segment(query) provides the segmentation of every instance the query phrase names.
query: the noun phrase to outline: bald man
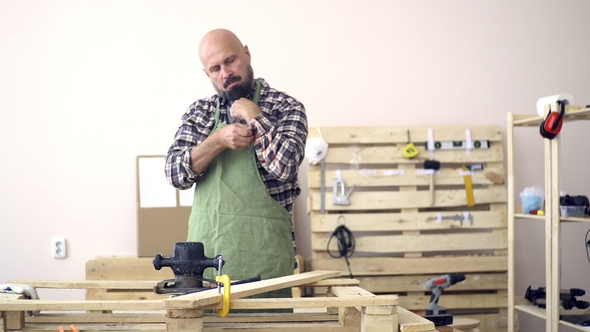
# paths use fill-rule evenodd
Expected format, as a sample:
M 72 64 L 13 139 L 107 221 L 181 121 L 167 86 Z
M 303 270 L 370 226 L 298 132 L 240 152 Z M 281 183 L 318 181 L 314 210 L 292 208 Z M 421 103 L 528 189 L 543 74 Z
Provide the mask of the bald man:
M 226 262 L 223 270 L 233 280 L 250 278 L 260 274 L 263 280 L 293 274 L 295 245 L 291 211 L 294 201 L 300 193 L 297 177 L 299 167 L 303 159 L 307 132 L 307 121 L 304 106 L 295 98 L 273 88 L 262 78 L 254 79 L 250 51 L 231 31 L 219 29 L 208 32 L 199 43 L 199 57 L 205 73 L 212 83 L 217 94 L 195 101 L 182 117 L 182 123 L 166 156 L 166 177 L 173 186 L 180 189 L 195 187 L 193 207 L 189 221 L 188 241 L 203 242 L 208 258 L 221 254 Z M 290 297 L 289 289 L 266 295 L 274 297 Z M 215 271 L 207 269 L 205 276 L 213 279 Z

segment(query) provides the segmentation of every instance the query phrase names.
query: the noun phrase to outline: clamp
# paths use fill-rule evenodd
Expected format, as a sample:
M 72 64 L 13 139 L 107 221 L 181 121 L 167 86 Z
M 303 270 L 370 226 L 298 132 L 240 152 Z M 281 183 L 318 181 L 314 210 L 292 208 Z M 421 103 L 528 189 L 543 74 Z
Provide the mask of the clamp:
M 221 317 L 226 317 L 229 312 L 230 308 L 230 280 L 228 275 L 221 275 L 216 277 L 216 281 L 218 284 L 218 288 L 220 283 L 224 283 L 223 284 L 222 309 L 217 309 L 215 310 L 217 314 Z

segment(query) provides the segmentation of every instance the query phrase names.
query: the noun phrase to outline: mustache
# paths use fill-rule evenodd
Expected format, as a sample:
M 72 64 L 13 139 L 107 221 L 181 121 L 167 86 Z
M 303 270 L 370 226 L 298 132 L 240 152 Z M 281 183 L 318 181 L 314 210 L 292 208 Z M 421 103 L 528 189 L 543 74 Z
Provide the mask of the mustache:
M 239 81 L 242 79 L 241 76 L 236 75 L 232 75 L 228 77 L 223 84 L 223 86 L 226 90 L 228 86 L 228 85 L 234 82 Z

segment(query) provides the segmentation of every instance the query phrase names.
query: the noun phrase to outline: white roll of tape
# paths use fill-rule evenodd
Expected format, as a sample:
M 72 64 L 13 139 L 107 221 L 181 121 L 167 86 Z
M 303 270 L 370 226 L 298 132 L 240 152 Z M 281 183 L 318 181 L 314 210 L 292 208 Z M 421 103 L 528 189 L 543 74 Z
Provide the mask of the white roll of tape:
M 572 95 L 566 93 L 562 93 L 562 94 L 553 95 L 540 98 L 537 102 L 537 112 L 539 116 L 544 117 L 546 116 L 544 108 L 546 104 L 551 104 L 557 102 L 558 100 L 562 101 L 567 105 L 573 104 L 574 102 Z M 559 110 L 551 110 L 555 112 L 561 111 Z

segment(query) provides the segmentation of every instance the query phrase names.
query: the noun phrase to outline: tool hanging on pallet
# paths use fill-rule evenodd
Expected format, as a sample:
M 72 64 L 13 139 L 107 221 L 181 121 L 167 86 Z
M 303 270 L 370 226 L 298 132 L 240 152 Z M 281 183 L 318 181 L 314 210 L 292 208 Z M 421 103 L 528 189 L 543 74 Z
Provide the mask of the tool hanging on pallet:
M 328 144 L 323 138 L 320 130 L 318 127 L 318 131 L 321 137 L 313 137 L 308 139 L 306 143 L 305 152 L 305 157 L 309 160 L 310 164 L 315 165 L 320 161 L 320 209 L 321 213 L 325 213 L 325 162 L 324 160 L 328 150 Z
M 434 173 L 440 169 L 440 162 L 435 160 L 426 160 L 424 163 L 424 168 L 429 174 L 430 175 L 429 188 L 430 205 L 433 206 L 434 204 Z
M 440 141 L 426 142 L 426 149 L 429 150 L 457 149 L 468 149 L 468 141 Z M 488 140 L 475 140 L 471 142 L 473 148 L 480 149 L 488 149 L 490 144 Z
M 407 143 L 404 147 L 402 151 L 403 156 L 408 159 L 411 159 L 415 157 L 419 154 L 419 152 L 410 139 L 410 131 L 406 129 L 407 135 Z
M 463 165 L 463 170 L 460 175 L 463 175 L 463 180 L 465 183 L 465 195 L 467 199 L 467 206 L 473 206 L 475 205 L 475 201 L 473 197 L 473 184 L 471 180 L 471 175 L 472 169 L 471 171 L 470 165 Z M 480 170 L 482 170 L 484 166 L 480 164 L 476 164 L 478 165 L 477 167 L 481 166 Z

